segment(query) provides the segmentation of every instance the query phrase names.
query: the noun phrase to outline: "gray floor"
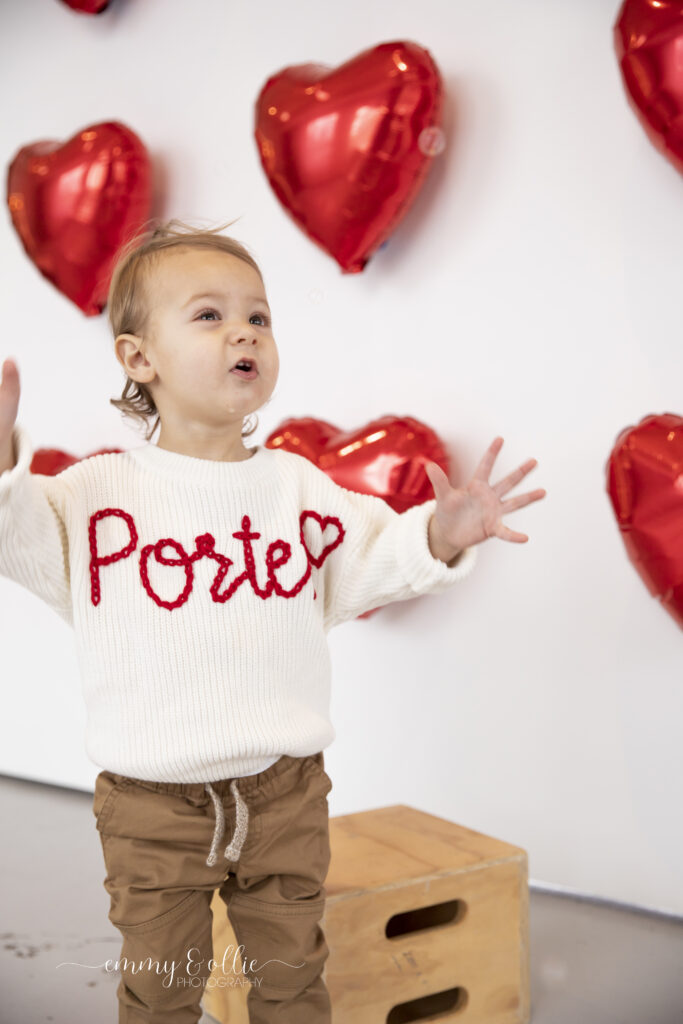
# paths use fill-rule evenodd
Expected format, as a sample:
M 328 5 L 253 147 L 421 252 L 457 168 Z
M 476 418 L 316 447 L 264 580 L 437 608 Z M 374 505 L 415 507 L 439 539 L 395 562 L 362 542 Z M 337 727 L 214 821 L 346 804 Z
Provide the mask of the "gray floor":
M 108 920 L 109 898 L 103 886 L 104 870 L 101 849 L 91 810 L 92 794 L 0 776 L 0 815 L 4 826 L 0 868 L 2 883 L 0 1024 L 117 1024 L 116 975 L 100 965 L 119 955 L 121 936 Z M 683 1024 L 683 921 L 531 889 L 531 923 L 532 1024 Z

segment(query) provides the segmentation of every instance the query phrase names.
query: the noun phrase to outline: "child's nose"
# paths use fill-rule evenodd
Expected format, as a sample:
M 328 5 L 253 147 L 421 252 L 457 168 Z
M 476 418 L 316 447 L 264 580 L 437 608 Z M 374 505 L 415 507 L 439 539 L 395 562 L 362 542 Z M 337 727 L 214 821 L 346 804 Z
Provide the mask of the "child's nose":
M 228 332 L 234 341 L 244 340 L 253 341 L 256 336 L 256 331 L 253 324 L 252 325 L 247 322 L 238 322 L 228 326 Z

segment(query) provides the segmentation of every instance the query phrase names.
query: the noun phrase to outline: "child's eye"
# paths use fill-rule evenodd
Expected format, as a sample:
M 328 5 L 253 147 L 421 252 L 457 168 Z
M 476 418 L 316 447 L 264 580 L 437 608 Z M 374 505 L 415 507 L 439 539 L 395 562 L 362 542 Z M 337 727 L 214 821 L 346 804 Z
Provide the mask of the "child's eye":
M 261 313 L 252 314 L 252 317 L 258 317 L 262 319 L 264 326 L 269 326 L 271 322 L 270 317 L 266 314 Z
M 263 322 L 264 326 L 269 326 L 271 322 L 270 317 L 266 314 L 259 313 L 251 314 L 250 320 L 254 317 L 259 317 Z M 199 313 L 197 318 L 199 319 L 203 318 L 207 314 L 216 314 L 216 311 L 212 309 L 205 309 Z

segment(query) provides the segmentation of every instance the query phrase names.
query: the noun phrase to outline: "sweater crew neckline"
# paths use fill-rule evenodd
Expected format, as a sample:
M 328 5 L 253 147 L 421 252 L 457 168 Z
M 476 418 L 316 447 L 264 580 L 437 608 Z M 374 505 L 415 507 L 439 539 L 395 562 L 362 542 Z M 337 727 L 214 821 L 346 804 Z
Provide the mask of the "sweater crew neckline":
M 161 448 L 156 443 L 150 443 L 128 451 L 140 467 L 179 482 L 191 482 L 198 485 L 213 486 L 225 484 L 236 485 L 249 484 L 260 479 L 268 472 L 271 450 L 259 444 L 250 450 L 254 453 L 248 459 L 232 461 L 215 460 L 192 456 Z

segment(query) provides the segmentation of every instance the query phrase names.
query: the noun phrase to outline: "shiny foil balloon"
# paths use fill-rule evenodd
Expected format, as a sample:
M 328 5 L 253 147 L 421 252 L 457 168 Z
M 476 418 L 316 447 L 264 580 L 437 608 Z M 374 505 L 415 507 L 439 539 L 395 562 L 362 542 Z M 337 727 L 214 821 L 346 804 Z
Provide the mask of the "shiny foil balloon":
M 628 555 L 652 596 L 657 597 L 679 625 L 683 629 L 683 417 L 670 413 L 645 416 L 637 426 L 629 426 L 618 435 L 606 466 L 608 492 Z
M 353 431 L 344 431 L 332 424 L 312 417 L 286 420 L 266 438 L 265 447 L 282 449 L 302 455 L 326 472 L 335 483 L 350 490 L 381 497 L 396 511 L 401 513 L 413 505 L 420 504 L 434 497 L 433 488 L 424 468 L 427 461 L 435 461 L 448 475 L 449 461 L 445 448 L 434 431 L 416 419 L 387 415 Z M 369 618 L 378 609 L 371 609 L 357 617 Z
M 82 13 L 91 14 L 98 14 L 103 12 L 109 4 L 110 0 L 61 0 L 65 5 L 74 10 Z
M 115 257 L 121 245 L 149 219 L 151 204 L 151 164 L 145 147 L 135 133 L 118 121 L 88 126 L 66 142 L 42 141 L 21 147 L 10 163 L 7 184 L 7 199 L 12 221 L 27 254 L 43 275 L 88 316 L 100 314 L 105 305 Z
M 42 475 L 54 476 L 80 461 L 96 455 L 122 452 L 120 448 L 105 448 L 94 451 L 80 458 L 59 449 L 47 448 L 37 448 L 34 453 L 30 465 L 30 472 Z
M 294 452 L 307 458 L 325 472 L 337 484 L 350 490 L 381 497 L 397 512 L 401 513 L 413 505 L 420 504 L 434 497 L 433 487 L 425 471 L 425 462 L 434 461 L 448 474 L 449 460 L 443 444 L 432 429 L 414 418 L 387 415 L 352 431 L 345 431 L 330 423 L 312 417 L 285 420 L 266 439 L 265 446 Z
M 263 169 L 280 203 L 306 234 L 332 256 L 346 273 L 360 273 L 375 251 L 388 239 L 416 196 L 434 157 L 444 148 L 441 129 L 442 83 L 439 71 L 428 51 L 412 42 L 390 42 L 368 49 L 334 70 L 316 63 L 286 67 L 266 81 L 255 104 L 255 136 Z
M 631 105 L 653 144 L 683 173 L 683 0 L 624 0 L 614 27 L 614 41 L 624 85 Z

